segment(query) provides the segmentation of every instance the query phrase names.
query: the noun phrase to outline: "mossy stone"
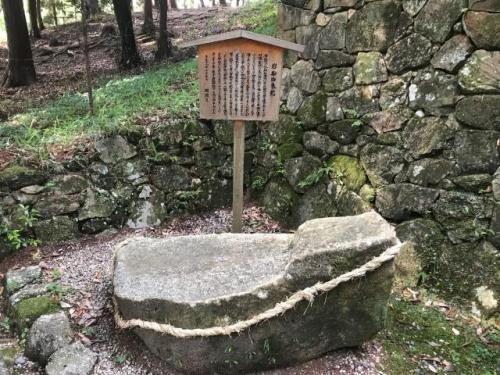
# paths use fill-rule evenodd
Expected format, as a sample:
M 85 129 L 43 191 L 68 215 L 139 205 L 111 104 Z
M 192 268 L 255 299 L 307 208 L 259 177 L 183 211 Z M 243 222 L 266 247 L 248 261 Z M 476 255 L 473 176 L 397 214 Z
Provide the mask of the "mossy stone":
M 281 145 L 278 149 L 279 156 L 282 161 L 292 158 L 296 157 L 301 156 L 303 152 L 303 148 L 301 144 L 297 143 L 288 143 Z
M 326 118 L 326 111 L 327 97 L 323 93 L 319 92 L 306 98 L 299 109 L 297 113 L 299 120 L 303 122 L 305 130 L 312 130 L 316 128 L 321 123 L 325 122 Z
M 360 164 L 356 158 L 345 155 L 338 155 L 331 157 L 328 163 L 334 170 L 335 175 L 339 178 L 345 188 L 352 191 L 359 191 L 361 187 L 365 184 L 366 180 L 366 176 L 364 171 Z
M 39 184 L 45 181 L 46 177 L 43 172 L 33 169 L 17 164 L 13 164 L 0 171 L 0 186 L 5 186 L 12 190 L 16 190 L 26 186 Z
M 21 330 L 28 327 L 39 317 L 43 315 L 56 312 L 60 310 L 58 302 L 49 296 L 40 296 L 36 297 L 30 298 L 23 300 L 14 306 L 14 312 L 18 328 Z

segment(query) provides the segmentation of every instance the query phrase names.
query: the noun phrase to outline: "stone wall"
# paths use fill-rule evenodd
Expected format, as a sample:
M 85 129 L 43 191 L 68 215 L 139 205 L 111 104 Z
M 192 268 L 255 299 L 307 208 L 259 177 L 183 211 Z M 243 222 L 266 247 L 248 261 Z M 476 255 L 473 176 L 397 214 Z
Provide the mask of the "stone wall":
M 399 238 L 414 240 L 426 276 L 443 291 L 471 296 L 478 290 L 491 296 L 491 289 L 498 291 L 498 248 L 500 241 L 500 176 L 498 150 L 500 131 L 500 0 L 378 0 L 283 0 L 278 9 L 279 37 L 307 46 L 303 54 L 287 53 L 282 111 L 279 123 L 268 125 L 261 135 L 253 181 L 254 188 L 262 188 L 262 202 L 271 214 L 293 227 L 313 217 L 354 214 L 375 208 L 386 218 L 396 223 Z
M 208 123 L 184 119 L 157 125 L 150 131 L 138 126 L 133 129 L 99 140 L 78 150 L 63 163 L 46 162 L 44 167 L 13 163 L 0 172 L 0 224 L 5 228 L 23 230 L 22 237 L 39 239 L 42 243 L 56 242 L 76 238 L 83 234 L 99 233 L 107 229 L 123 227 L 138 228 L 158 225 L 167 219 L 184 213 L 231 205 L 232 192 L 232 129 L 229 123 Z M 249 151 L 255 147 L 256 126 L 250 124 L 247 128 L 247 147 Z M 32 228 L 25 224 L 26 210 L 38 212 L 39 218 L 33 223 Z M 2 235 L 0 239 L 0 261 L 9 251 Z M 247 154 L 247 168 L 251 168 L 252 157 Z M 248 170 L 246 176 L 247 182 L 250 174 Z

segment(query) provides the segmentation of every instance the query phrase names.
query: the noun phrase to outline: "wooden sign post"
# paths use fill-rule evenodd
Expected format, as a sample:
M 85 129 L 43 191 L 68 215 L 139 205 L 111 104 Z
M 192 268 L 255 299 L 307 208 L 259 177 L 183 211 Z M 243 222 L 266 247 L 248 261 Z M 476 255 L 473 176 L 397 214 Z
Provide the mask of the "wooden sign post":
M 212 36 L 181 44 L 181 47 L 198 46 L 198 70 L 200 86 L 200 117 L 204 119 L 227 120 L 234 120 L 233 185 L 233 219 L 232 232 L 241 232 L 242 224 L 243 200 L 243 188 L 245 121 L 277 121 L 279 113 L 283 63 L 283 50 L 288 49 L 303 53 L 304 46 L 242 30 L 239 30 Z

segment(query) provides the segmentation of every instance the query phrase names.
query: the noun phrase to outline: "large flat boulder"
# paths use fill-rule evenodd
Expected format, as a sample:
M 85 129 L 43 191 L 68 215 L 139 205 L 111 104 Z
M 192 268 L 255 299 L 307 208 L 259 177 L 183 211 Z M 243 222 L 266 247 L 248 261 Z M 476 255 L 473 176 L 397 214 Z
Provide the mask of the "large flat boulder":
M 126 320 L 135 319 L 168 324 L 187 329 L 225 326 L 249 319 L 285 300 L 293 293 L 343 274 L 360 266 L 397 243 L 394 229 L 374 211 L 359 216 L 317 219 L 303 223 L 295 234 L 228 234 L 174 237 L 163 239 L 139 238 L 129 239 L 117 246 L 114 267 L 114 296 L 119 315 Z M 181 338 L 142 328 L 133 328 L 151 351 L 175 367 L 191 373 L 236 373 L 286 365 L 311 359 L 334 349 L 359 345 L 373 337 L 384 326 L 393 273 L 393 262 L 389 261 L 364 277 L 341 284 L 329 292 L 317 296 L 314 303 L 303 301 L 284 313 L 249 328 L 239 334 Z

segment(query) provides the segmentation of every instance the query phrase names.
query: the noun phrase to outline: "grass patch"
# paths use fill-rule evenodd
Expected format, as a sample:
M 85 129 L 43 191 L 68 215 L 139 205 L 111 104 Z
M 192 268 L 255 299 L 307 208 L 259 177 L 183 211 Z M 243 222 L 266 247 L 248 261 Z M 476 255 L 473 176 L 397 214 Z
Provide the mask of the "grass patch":
M 81 137 L 90 137 L 117 131 L 134 124 L 138 116 L 147 115 L 160 110 L 168 117 L 188 116 L 195 110 L 198 93 L 198 83 L 196 77 L 196 61 L 192 59 L 185 62 L 158 67 L 140 75 L 112 80 L 94 91 L 95 101 L 95 116 L 90 116 L 87 112 L 87 96 L 80 93 L 68 93 L 49 104 L 12 117 L 9 122 L 0 125 L 0 147 L 7 147 L 12 144 L 27 150 L 38 151 L 42 159 L 45 147 L 51 144 L 68 144 Z
M 185 62 L 156 67 L 141 75 L 114 79 L 94 90 L 95 116 L 90 116 L 87 112 L 87 99 L 84 93 L 68 93 L 57 99 L 40 107 L 33 107 L 23 113 L 14 116 L 4 123 L 0 123 L 0 149 L 13 146 L 37 154 L 39 159 L 47 159 L 49 145 L 69 145 L 82 138 L 86 139 L 120 131 L 136 123 L 137 118 L 161 111 L 163 116 L 172 118 L 179 117 L 193 117 L 197 111 L 198 83 L 196 75 L 196 61 L 193 59 Z M 234 25 L 240 25 L 259 33 L 273 35 L 276 30 L 276 4 L 269 0 L 260 0 L 255 2 L 250 2 L 231 17 L 230 22 Z M 4 102 L 4 109 L 13 104 Z
M 466 321 L 460 313 L 452 314 L 443 312 L 434 307 L 428 307 L 418 303 L 407 301 L 398 296 L 394 295 L 391 301 L 388 319 L 388 329 L 378 336 L 383 342 L 387 355 L 384 365 L 384 370 L 393 375 L 445 373 L 452 370 L 454 374 L 469 375 L 490 375 L 497 374 L 499 370 L 498 365 L 500 338 L 500 331 L 492 324 L 486 328 Z M 478 329 L 484 330 L 482 334 L 478 334 Z
M 230 21 L 234 25 L 244 25 L 254 32 L 272 36 L 276 35 L 277 27 L 277 7 L 276 3 L 270 0 L 258 0 L 260 1 L 251 2 L 242 7 L 241 11 L 233 16 Z

